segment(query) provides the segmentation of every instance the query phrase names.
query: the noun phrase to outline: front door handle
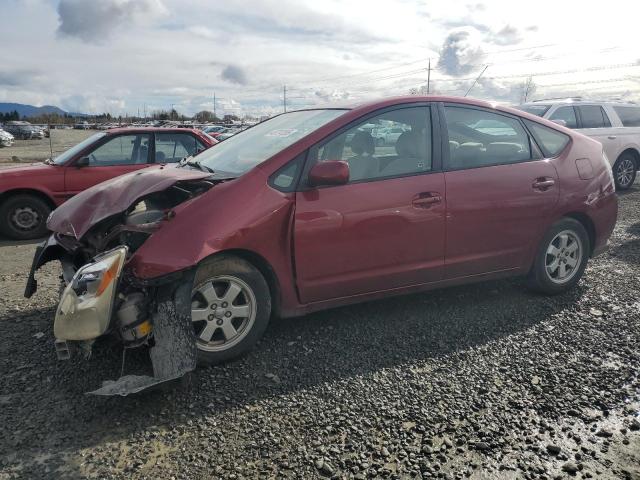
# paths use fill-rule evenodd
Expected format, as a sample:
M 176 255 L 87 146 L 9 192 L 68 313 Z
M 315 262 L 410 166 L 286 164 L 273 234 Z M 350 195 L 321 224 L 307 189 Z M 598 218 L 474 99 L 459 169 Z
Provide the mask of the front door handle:
M 542 177 L 535 180 L 532 185 L 533 188 L 541 191 L 545 191 L 552 187 L 555 183 L 556 182 L 552 179 L 547 177 Z
M 442 199 L 441 195 L 436 192 L 424 192 L 415 196 L 412 202 L 412 206 L 419 208 L 429 208 L 435 204 L 441 203 Z
M 617 137 L 614 135 L 609 135 L 607 138 L 611 140 L 615 140 Z

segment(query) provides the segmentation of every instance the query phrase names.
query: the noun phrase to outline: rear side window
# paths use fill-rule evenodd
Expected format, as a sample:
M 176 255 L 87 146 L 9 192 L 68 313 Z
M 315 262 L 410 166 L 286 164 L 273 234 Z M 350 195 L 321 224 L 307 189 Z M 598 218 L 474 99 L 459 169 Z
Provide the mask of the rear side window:
M 619 117 L 624 127 L 640 127 L 640 107 L 621 106 L 617 106 L 613 107 L 615 111 Z
M 524 120 L 539 146 L 543 151 L 543 153 L 546 158 L 555 157 L 561 153 L 569 142 L 570 138 L 565 134 L 558 131 L 528 120 Z
M 201 143 L 192 135 L 188 133 L 156 133 L 155 148 L 155 163 L 174 163 L 180 161 L 182 158 L 194 155 L 204 149 Z
M 577 128 L 577 120 L 573 106 L 564 106 L 559 108 L 552 113 L 549 118 L 551 120 L 560 120 L 564 121 L 567 128 Z
M 449 142 L 449 169 L 456 169 L 473 168 L 526 161 L 532 159 L 529 137 L 522 125 L 517 119 L 503 115 L 471 108 L 452 106 L 446 106 L 445 111 Z
M 601 106 L 593 105 L 586 106 L 577 106 L 582 122 L 581 128 L 599 128 L 610 127 L 611 124 L 606 114 Z

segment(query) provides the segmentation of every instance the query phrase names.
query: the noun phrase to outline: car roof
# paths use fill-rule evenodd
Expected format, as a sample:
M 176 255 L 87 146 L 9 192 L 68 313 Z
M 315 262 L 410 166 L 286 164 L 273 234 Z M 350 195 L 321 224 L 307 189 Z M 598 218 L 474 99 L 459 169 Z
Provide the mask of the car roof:
M 119 127 L 111 129 L 105 131 L 108 135 L 123 133 L 152 133 L 156 132 L 165 133 L 190 132 L 194 132 L 197 130 L 193 128 L 186 128 L 168 127 L 170 128 L 162 127 Z
M 539 100 L 525 103 L 519 106 L 551 105 L 563 105 L 567 104 L 584 105 L 601 105 L 624 106 L 638 107 L 639 105 L 633 102 L 629 102 L 606 100 L 575 98 L 560 98 L 558 99 L 553 99 Z

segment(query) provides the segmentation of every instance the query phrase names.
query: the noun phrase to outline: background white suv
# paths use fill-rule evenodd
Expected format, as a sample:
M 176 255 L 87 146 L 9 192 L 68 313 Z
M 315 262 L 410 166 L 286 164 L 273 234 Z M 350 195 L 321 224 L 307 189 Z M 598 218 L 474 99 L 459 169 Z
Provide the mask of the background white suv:
M 637 171 L 640 167 L 640 104 L 625 103 L 589 101 L 578 98 L 560 100 L 556 99 L 535 101 L 521 105 L 516 108 L 539 116 L 576 130 L 602 143 L 604 151 L 613 167 L 615 181 L 617 190 L 625 190 L 632 186 L 635 180 Z

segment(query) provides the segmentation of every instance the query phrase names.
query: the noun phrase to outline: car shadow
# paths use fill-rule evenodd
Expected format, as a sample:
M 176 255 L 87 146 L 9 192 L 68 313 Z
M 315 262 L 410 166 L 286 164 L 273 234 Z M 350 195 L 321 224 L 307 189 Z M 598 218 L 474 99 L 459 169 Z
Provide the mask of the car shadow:
M 172 428 L 203 415 L 213 416 L 269 398 L 376 373 L 387 368 L 423 362 L 492 343 L 550 319 L 555 313 L 571 307 L 584 293 L 583 287 L 555 297 L 544 297 L 527 292 L 519 281 L 498 281 L 388 299 L 326 311 L 298 318 L 273 319 L 264 337 L 252 351 L 240 359 L 223 365 L 199 369 L 192 374 L 190 386 L 166 388 L 127 397 L 91 397 L 84 393 L 98 387 L 101 380 L 118 378 L 122 365 L 122 349 L 107 340 L 96 343 L 90 360 L 55 361 L 52 327 L 53 309 L 26 312 L 0 319 L 0 334 L 5 352 L 0 361 L 0 391 L 7 393 L 0 411 L 0 421 L 5 427 L 1 444 L 11 439 L 11 451 L 19 457 L 45 451 L 54 453 L 48 467 L 71 468 L 63 459 L 88 446 L 130 437 L 136 431 L 161 425 Z M 126 354 L 125 373 L 148 372 L 149 364 L 145 351 L 139 350 Z M 30 418 L 44 413 L 48 416 L 48 432 L 40 432 L 12 424 L 16 418 Z M 83 427 L 75 427 L 71 436 L 68 431 L 69 423 Z

